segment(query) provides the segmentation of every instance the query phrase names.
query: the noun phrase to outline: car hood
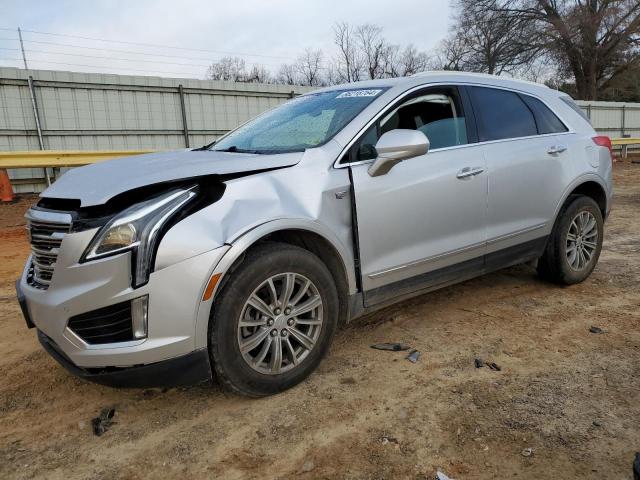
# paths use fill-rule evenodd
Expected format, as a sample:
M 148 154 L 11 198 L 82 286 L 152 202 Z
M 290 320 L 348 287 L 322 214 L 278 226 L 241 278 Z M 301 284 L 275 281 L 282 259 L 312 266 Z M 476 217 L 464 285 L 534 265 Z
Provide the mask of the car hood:
M 155 184 L 180 180 L 209 175 L 229 175 L 292 166 L 298 163 L 303 156 L 303 152 L 267 155 L 209 151 L 211 150 L 181 150 L 132 156 L 105 161 L 69 170 L 40 195 L 41 197 L 61 199 L 79 199 L 82 207 L 101 205 L 117 195 L 134 189 Z

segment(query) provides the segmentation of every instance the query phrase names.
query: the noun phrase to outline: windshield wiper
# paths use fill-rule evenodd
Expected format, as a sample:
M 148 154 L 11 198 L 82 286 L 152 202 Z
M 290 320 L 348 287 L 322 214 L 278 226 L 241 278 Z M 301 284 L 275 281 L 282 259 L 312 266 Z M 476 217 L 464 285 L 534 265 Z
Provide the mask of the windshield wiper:
M 240 149 L 236 146 L 234 145 L 224 149 L 213 149 L 212 151 L 222 152 L 235 153 L 245 153 L 256 154 L 260 154 L 261 152 L 257 150 Z

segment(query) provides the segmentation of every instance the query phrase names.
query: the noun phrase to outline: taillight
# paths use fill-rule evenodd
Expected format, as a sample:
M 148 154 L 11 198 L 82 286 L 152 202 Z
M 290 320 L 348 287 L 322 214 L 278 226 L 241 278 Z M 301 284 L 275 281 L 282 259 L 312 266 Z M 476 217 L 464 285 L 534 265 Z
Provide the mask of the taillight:
M 591 138 L 596 145 L 603 147 L 605 147 L 609 150 L 610 154 L 612 160 L 613 158 L 613 149 L 611 139 L 607 136 L 596 136 Z

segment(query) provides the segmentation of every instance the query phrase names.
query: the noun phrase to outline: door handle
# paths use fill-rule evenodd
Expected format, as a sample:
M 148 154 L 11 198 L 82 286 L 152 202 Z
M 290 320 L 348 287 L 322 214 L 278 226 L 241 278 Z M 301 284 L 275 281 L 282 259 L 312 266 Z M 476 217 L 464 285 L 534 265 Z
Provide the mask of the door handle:
M 554 145 L 556 146 L 551 146 L 546 152 L 550 155 L 556 155 L 562 153 L 567 150 L 567 147 L 563 145 Z
M 456 176 L 459 179 L 463 179 L 471 177 L 479 174 L 483 172 L 485 168 L 479 167 L 465 167 L 458 172 Z

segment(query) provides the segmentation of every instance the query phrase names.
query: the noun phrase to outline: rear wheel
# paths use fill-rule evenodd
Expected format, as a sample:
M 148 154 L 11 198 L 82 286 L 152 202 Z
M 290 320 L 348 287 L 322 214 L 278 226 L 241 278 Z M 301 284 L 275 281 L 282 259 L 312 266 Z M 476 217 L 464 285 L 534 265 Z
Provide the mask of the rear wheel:
M 597 263 L 601 251 L 603 238 L 603 218 L 599 207 L 595 201 L 589 197 L 583 196 L 572 196 L 567 202 L 558 216 L 544 253 L 538 262 L 538 272 L 541 277 L 553 282 L 567 285 L 582 282 L 590 275 Z
M 226 388 L 245 395 L 257 397 L 277 393 L 293 386 L 306 378 L 317 366 L 327 351 L 337 324 L 338 310 L 338 296 L 332 276 L 320 259 L 304 249 L 286 244 L 272 243 L 258 246 L 250 251 L 242 263 L 229 279 L 215 300 L 210 325 L 210 348 L 211 360 L 217 377 Z

